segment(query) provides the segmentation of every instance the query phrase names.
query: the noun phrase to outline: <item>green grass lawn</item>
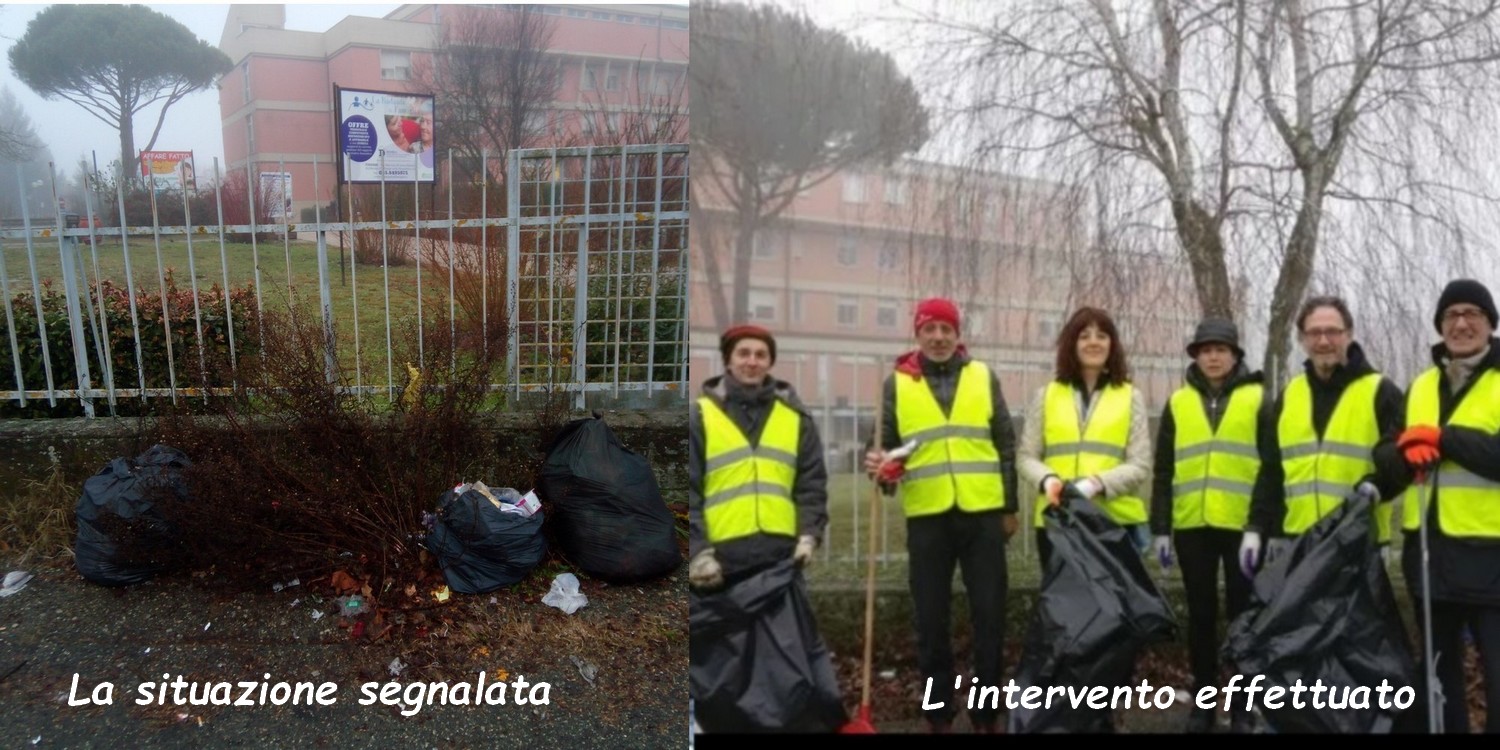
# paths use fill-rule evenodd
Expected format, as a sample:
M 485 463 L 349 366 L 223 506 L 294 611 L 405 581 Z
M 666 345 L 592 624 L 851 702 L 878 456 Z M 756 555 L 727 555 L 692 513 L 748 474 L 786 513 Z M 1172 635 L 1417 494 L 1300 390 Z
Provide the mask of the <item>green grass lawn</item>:
M 183 238 L 162 241 L 159 249 L 151 237 L 132 237 L 128 244 L 133 285 L 151 292 L 159 289 L 159 274 L 170 271 L 180 289 L 189 289 L 194 279 L 202 292 L 214 285 L 224 286 L 226 277 L 231 288 L 255 283 L 258 258 L 261 303 L 266 311 L 286 310 L 290 299 L 298 308 L 316 312 L 320 297 L 316 242 L 304 240 L 261 242 L 254 248 L 248 243 L 219 245 L 216 237 L 193 238 L 189 256 L 189 243 Z M 341 273 L 339 248 L 329 245 L 327 264 L 340 365 L 347 368 L 351 383 L 355 377 L 355 299 L 358 303 L 359 379 L 364 386 L 386 384 L 386 310 L 388 289 L 392 341 L 399 355 L 403 328 L 415 328 L 417 320 L 417 267 L 410 265 L 389 268 L 389 288 L 381 266 L 355 266 L 351 253 L 346 250 Z M 438 328 L 447 333 L 448 270 L 423 268 L 422 285 L 424 307 L 441 309 L 440 317 L 424 316 L 423 327 L 428 336 Z M 32 274 L 24 243 L 8 240 L 2 246 L 11 295 L 32 289 Z M 116 240 L 104 240 L 97 249 L 98 276 L 125 285 L 125 248 Z M 34 244 L 38 280 L 52 279 L 60 289 L 62 280 L 58 248 L 54 239 Z M 405 383 L 405 364 L 397 358 L 392 364 L 396 384 Z M 95 272 L 93 256 L 85 246 L 82 255 L 92 284 Z M 427 357 L 439 356 L 428 348 Z
M 831 588 L 863 587 L 868 572 L 865 555 L 870 547 L 870 507 L 873 484 L 863 476 L 844 473 L 830 476 L 828 486 L 828 506 L 829 524 L 817 562 L 808 572 L 809 581 L 814 587 Z M 899 497 L 880 495 L 883 529 L 874 536 L 877 557 L 876 576 L 878 587 L 901 591 L 907 587 L 906 526 Z M 1021 527 L 1007 546 L 1008 577 L 1011 587 L 1034 589 L 1040 585 L 1041 571 L 1035 546 L 1034 529 L 1029 523 L 1029 506 L 1024 503 Z M 1404 598 L 1406 585 L 1400 570 L 1401 534 L 1391 544 L 1387 567 L 1394 590 Z M 1180 567 L 1176 565 L 1162 572 L 1154 558 L 1147 560 L 1147 568 L 1162 588 L 1181 589 Z M 1398 501 L 1393 516 L 1399 521 L 1402 512 Z M 961 576 L 955 574 L 956 585 L 961 586 Z M 859 529 L 856 553 L 855 528 Z

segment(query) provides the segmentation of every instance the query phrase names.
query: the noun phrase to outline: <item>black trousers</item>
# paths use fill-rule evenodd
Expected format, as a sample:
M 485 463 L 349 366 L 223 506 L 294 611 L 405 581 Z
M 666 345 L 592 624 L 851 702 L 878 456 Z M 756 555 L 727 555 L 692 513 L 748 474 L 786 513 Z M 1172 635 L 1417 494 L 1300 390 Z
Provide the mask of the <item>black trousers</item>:
M 1218 624 L 1218 585 L 1221 567 L 1223 572 L 1226 621 L 1232 620 L 1248 608 L 1250 596 L 1250 582 L 1241 571 L 1237 559 L 1242 532 L 1204 527 L 1176 532 L 1174 538 L 1176 555 L 1181 569 L 1188 610 L 1188 640 L 1191 670 L 1195 684 L 1193 693 L 1206 686 L 1218 686 L 1220 639 Z
M 980 688 L 990 686 L 1001 687 L 1003 647 L 1005 641 L 1007 574 L 1004 536 L 1000 511 L 968 513 L 955 509 L 940 514 L 907 519 L 907 547 L 909 555 L 909 580 L 913 603 L 923 695 L 931 678 L 931 702 L 942 702 L 944 706 L 924 712 L 930 722 L 952 721 L 957 711 L 954 693 L 955 674 L 951 627 L 952 585 L 955 566 L 960 566 L 967 597 L 972 633 L 972 674 Z M 995 722 L 998 713 L 987 700 L 984 707 L 972 710 L 970 720 L 977 725 Z M 965 704 L 973 681 L 966 681 L 960 694 Z
M 1487 606 L 1435 601 L 1432 607 L 1433 646 L 1444 703 L 1443 716 L 1444 732 L 1465 734 L 1471 732 L 1468 711 L 1464 659 L 1466 654 L 1464 631 L 1467 627 L 1478 649 L 1484 678 L 1486 704 L 1485 733 L 1500 733 L 1500 608 Z M 1416 616 L 1419 632 L 1424 625 L 1419 601 Z M 1425 700 L 1425 681 L 1416 686 Z M 1425 732 L 1425 712 L 1421 722 Z M 1422 674 L 1426 674 L 1424 662 Z M 1423 699 L 1418 705 L 1426 705 Z

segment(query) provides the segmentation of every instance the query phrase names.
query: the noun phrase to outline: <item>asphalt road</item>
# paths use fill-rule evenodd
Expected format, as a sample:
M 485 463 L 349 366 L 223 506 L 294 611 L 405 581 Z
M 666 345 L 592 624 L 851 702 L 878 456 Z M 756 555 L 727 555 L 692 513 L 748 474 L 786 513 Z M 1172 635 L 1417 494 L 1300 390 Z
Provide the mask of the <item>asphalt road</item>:
M 612 634 L 635 612 L 661 607 L 660 596 L 678 596 L 683 571 L 655 587 L 593 588 L 590 605 L 570 616 L 538 603 L 513 599 L 479 604 L 510 609 L 534 621 L 561 625 L 568 641 L 554 649 L 538 647 L 535 635 L 524 650 L 506 649 L 507 633 L 493 633 L 490 683 L 503 671 L 508 682 L 549 683 L 548 705 L 516 705 L 510 688 L 504 705 L 428 705 L 409 717 L 412 705 L 361 705 L 363 682 L 401 682 L 399 697 L 417 698 L 410 677 L 390 675 L 388 664 L 404 652 L 397 642 L 353 643 L 331 613 L 314 620 L 313 609 L 334 612 L 334 601 L 315 603 L 306 588 L 232 596 L 176 579 L 117 590 L 93 586 L 68 569 L 31 569 L 37 576 L 20 591 L 0 602 L 0 748 L 239 747 L 565 748 L 682 747 L 687 741 L 686 647 L 661 646 L 654 656 Z M 263 681 L 335 683 L 332 705 L 176 706 L 169 689 L 165 705 L 139 705 L 141 683 L 163 681 L 163 674 L 201 683 Z M 113 683 L 112 704 L 68 705 L 86 699 L 104 682 Z M 597 670 L 591 683 L 574 657 Z

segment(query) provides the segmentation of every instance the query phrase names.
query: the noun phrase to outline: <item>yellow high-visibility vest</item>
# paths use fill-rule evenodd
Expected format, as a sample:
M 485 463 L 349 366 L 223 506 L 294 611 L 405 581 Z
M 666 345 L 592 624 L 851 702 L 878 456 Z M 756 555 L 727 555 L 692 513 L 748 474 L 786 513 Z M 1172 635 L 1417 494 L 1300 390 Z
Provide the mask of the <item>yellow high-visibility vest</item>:
M 1086 426 L 1081 429 L 1072 386 L 1054 381 L 1047 386 L 1044 404 L 1043 462 L 1062 479 L 1067 482 L 1099 474 L 1124 463 L 1130 434 L 1133 387 L 1129 384 L 1110 385 L 1101 389 Z M 1146 505 L 1139 496 L 1123 495 L 1107 500 L 1101 495 L 1094 500 L 1114 522 L 1123 525 L 1142 523 L 1147 520 Z M 1040 529 L 1044 525 L 1042 513 L 1048 502 L 1043 492 L 1038 498 L 1033 524 Z
M 796 510 L 792 495 L 795 478 L 801 414 L 779 400 L 774 402 L 758 444 L 753 447 L 740 429 L 713 400 L 705 396 L 699 399 L 704 426 L 705 445 L 704 520 L 709 544 L 716 544 L 757 534 L 796 537 Z
M 1311 388 L 1305 373 L 1289 382 L 1283 397 L 1283 410 L 1278 421 L 1278 438 L 1285 478 L 1286 513 L 1283 528 L 1287 535 L 1298 536 L 1339 506 L 1361 478 L 1371 473 L 1374 467 L 1372 449 L 1380 437 L 1375 402 L 1381 377 L 1378 373 L 1370 373 L 1349 383 L 1341 395 L 1320 442 L 1313 423 Z M 1379 503 L 1374 511 L 1378 537 L 1381 544 L 1390 540 L 1391 503 Z
M 951 411 L 945 417 L 926 379 L 919 381 L 902 373 L 895 374 L 897 428 L 903 440 L 919 439 L 919 445 L 907 459 L 900 487 L 904 512 L 907 517 L 926 516 L 944 512 L 955 506 L 966 512 L 997 510 L 1004 506 L 1005 498 L 998 451 L 994 444 L 990 425 L 994 412 L 991 396 L 991 375 L 985 364 L 972 360 L 960 369 Z
M 1470 471 L 1451 460 L 1443 460 L 1437 468 L 1437 520 L 1443 534 L 1452 537 L 1500 538 L 1500 484 Z M 1460 426 L 1476 430 L 1491 436 L 1500 434 L 1500 374 L 1491 368 L 1479 374 L 1444 426 Z M 1435 366 L 1421 374 L 1413 383 L 1408 395 L 1406 421 L 1407 426 L 1423 424 L 1438 425 L 1440 413 L 1440 372 Z M 1419 529 L 1421 496 L 1426 490 L 1414 484 L 1404 495 L 1403 528 L 1414 531 Z
M 1180 530 L 1208 527 L 1241 531 L 1247 522 L 1252 491 L 1260 463 L 1256 442 L 1258 412 L 1262 403 L 1264 388 L 1256 382 L 1233 389 L 1217 428 L 1212 427 L 1198 390 L 1186 385 L 1174 393 L 1169 402 L 1174 426 L 1173 529 Z

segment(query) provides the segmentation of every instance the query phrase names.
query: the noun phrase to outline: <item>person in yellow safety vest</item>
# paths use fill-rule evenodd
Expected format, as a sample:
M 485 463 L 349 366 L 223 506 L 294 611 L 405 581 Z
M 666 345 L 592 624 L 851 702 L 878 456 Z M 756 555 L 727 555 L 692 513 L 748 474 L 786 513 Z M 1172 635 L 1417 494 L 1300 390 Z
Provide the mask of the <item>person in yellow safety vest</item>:
M 700 397 L 689 405 L 689 584 L 699 590 L 715 590 L 736 579 L 792 556 L 801 568 L 811 564 L 827 523 L 826 471 L 822 446 L 814 421 L 797 398 L 793 386 L 768 374 L 776 359 L 776 341 L 770 332 L 758 326 L 740 325 L 724 331 L 720 343 L 727 374 L 706 380 Z
M 1420 528 L 1422 501 L 1426 500 L 1433 639 L 1436 667 L 1444 698 L 1443 719 L 1445 732 L 1468 733 L 1470 729 L 1466 697 L 1464 628 L 1472 635 L 1479 652 L 1487 705 L 1484 732 L 1500 732 L 1500 344 L 1495 335 L 1497 309 L 1488 288 L 1473 278 L 1450 281 L 1440 296 L 1434 321 L 1443 341 L 1432 347 L 1433 366 L 1416 377 L 1406 394 L 1404 428 L 1395 445 L 1383 445 L 1376 453 L 1377 464 L 1394 469 L 1407 487 L 1402 502 L 1402 565 L 1409 592 L 1422 596 Z M 1418 471 L 1429 481 L 1436 480 L 1435 490 L 1414 485 Z M 1419 615 L 1418 628 L 1426 627 Z
M 1303 372 L 1284 386 L 1271 413 L 1273 421 L 1261 426 L 1259 435 L 1261 463 L 1253 494 L 1249 521 L 1240 545 L 1241 571 L 1248 577 L 1289 550 L 1296 538 L 1338 506 L 1350 492 L 1359 492 L 1375 503 L 1375 523 L 1383 554 L 1390 537 L 1391 504 L 1401 480 L 1393 471 L 1375 466 L 1373 452 L 1377 446 L 1395 442 L 1403 418 L 1401 389 L 1371 366 L 1354 337 L 1354 320 L 1344 300 L 1331 295 L 1308 298 L 1297 315 L 1299 338 L 1307 356 Z
M 1240 538 L 1249 515 L 1250 499 L 1259 466 L 1257 433 L 1272 404 L 1263 397 L 1263 373 L 1248 368 L 1235 322 L 1227 319 L 1209 318 L 1200 322 L 1186 351 L 1194 362 L 1187 367 L 1184 385 L 1173 394 L 1163 410 L 1156 435 L 1150 522 L 1155 553 L 1163 570 L 1172 566 L 1174 545 L 1180 564 L 1188 611 L 1188 642 L 1195 696 L 1203 688 L 1218 685 L 1220 671 L 1217 591 L 1221 567 L 1223 571 L 1226 619 L 1231 621 L 1250 606 L 1250 581 L 1240 573 L 1236 559 Z M 1216 711 L 1195 706 L 1185 727 L 1188 733 L 1212 732 Z M 1238 701 L 1232 710 L 1231 732 L 1250 733 L 1253 715 Z
M 890 490 L 898 482 L 906 522 L 909 580 L 915 613 L 919 667 L 924 688 L 931 679 L 932 701 L 943 705 L 924 712 L 932 732 L 949 732 L 958 702 L 952 699 L 955 678 L 950 623 L 954 567 L 961 566 L 971 623 L 973 672 L 963 685 L 1001 685 L 1006 619 L 1007 566 L 1004 545 L 1017 528 L 1013 424 L 996 375 L 983 363 L 970 357 L 960 338 L 960 314 L 952 301 L 933 297 L 917 304 L 914 320 L 917 349 L 898 357 L 894 372 L 884 380 L 881 445 L 867 451 L 864 468 Z M 970 722 L 977 734 L 995 732 L 998 712 L 986 703 L 969 709 Z M 905 459 L 889 458 L 889 452 L 914 439 L 920 442 Z
M 1027 411 L 1018 452 L 1018 467 L 1022 486 L 1038 491 L 1032 515 L 1043 570 L 1053 550 L 1044 529 L 1042 509 L 1070 497 L 1094 500 L 1112 521 L 1127 529 L 1137 548 L 1144 554 L 1150 544 L 1146 503 L 1140 495 L 1150 474 L 1151 451 L 1148 417 L 1143 397 L 1130 381 L 1126 355 L 1115 325 L 1108 313 L 1095 307 L 1081 307 L 1072 315 L 1058 336 L 1054 380 L 1038 390 Z

